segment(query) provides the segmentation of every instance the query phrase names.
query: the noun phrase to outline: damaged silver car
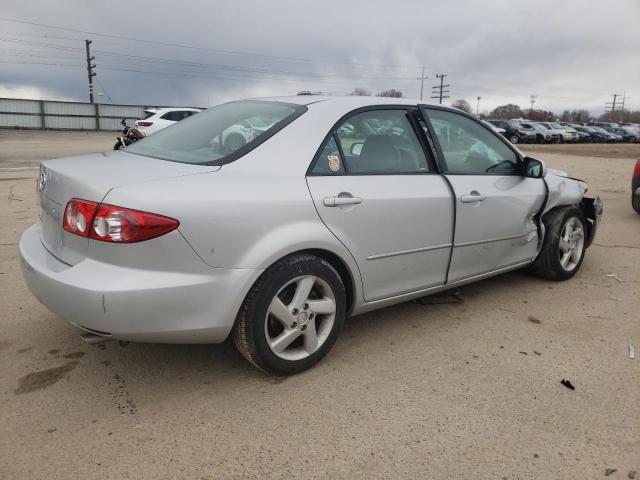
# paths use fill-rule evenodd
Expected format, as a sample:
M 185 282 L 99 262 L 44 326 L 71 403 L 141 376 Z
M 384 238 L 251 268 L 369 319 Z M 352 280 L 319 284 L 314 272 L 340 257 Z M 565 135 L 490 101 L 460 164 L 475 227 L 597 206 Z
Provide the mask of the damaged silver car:
M 551 280 L 565 280 L 577 274 L 603 214 L 600 199 L 586 197 L 587 184 L 527 157 L 478 119 L 454 109 L 402 99 L 350 97 L 298 96 L 233 102 L 214 107 L 118 151 L 42 162 L 38 192 L 42 219 L 23 234 L 19 245 L 25 279 L 34 295 L 52 311 L 76 325 L 91 344 L 112 339 L 146 342 L 220 343 L 231 334 L 242 355 L 261 369 L 284 373 L 300 372 L 318 362 L 334 344 L 347 317 L 445 290 L 519 268 L 528 268 Z M 224 133 L 255 117 L 266 126 L 241 145 L 222 141 Z

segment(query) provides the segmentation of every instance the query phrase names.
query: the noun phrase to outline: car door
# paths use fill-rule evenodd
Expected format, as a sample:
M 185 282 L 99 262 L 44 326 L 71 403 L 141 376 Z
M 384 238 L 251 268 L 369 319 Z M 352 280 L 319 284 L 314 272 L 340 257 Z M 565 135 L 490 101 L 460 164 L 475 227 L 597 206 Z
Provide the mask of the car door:
M 456 219 L 454 243 L 448 281 L 453 282 L 490 272 L 525 264 L 536 257 L 540 240 L 536 216 L 543 204 L 546 194 L 546 189 L 543 179 L 525 178 L 521 156 L 501 138 L 474 118 L 451 110 L 434 107 L 423 107 L 422 111 L 429 119 L 430 133 L 435 139 L 438 162 L 456 197 Z
M 325 224 L 352 254 L 359 267 L 366 302 L 420 290 L 445 283 L 452 243 L 454 211 L 452 194 L 444 178 L 436 172 L 433 158 L 427 158 L 425 151 L 415 131 L 417 108 L 379 108 L 358 111 L 335 127 L 326 138 L 308 172 L 307 183 L 318 213 Z

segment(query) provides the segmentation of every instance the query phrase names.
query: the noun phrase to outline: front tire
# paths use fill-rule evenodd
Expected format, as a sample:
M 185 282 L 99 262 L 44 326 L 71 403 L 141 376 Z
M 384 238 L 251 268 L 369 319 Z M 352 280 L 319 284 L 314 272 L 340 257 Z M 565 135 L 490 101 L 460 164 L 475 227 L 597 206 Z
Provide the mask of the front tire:
M 511 135 L 510 140 L 511 143 L 514 144 L 518 144 L 520 140 L 520 138 L 516 135 Z
M 546 228 L 546 234 L 542 250 L 533 265 L 533 271 L 539 276 L 553 280 L 566 280 L 574 276 L 580 268 L 586 251 L 586 221 L 581 211 L 575 207 L 564 207 L 554 211 L 543 220 Z
M 115 143 L 113 148 L 114 152 L 116 150 L 121 150 L 123 147 L 121 142 L 119 141 Z
M 247 360 L 263 371 L 284 374 L 298 373 L 311 367 L 326 355 L 333 345 L 343 327 L 346 315 L 346 295 L 344 285 L 337 271 L 326 261 L 313 255 L 298 254 L 284 258 L 267 269 L 260 277 L 247 295 L 236 320 L 233 336 L 236 347 Z

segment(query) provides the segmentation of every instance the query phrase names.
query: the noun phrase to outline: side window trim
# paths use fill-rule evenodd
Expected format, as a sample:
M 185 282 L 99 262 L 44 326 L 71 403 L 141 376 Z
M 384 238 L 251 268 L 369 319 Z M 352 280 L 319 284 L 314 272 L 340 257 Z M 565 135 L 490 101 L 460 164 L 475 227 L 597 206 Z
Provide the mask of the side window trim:
M 341 172 L 337 175 L 348 175 L 349 173 L 349 169 L 348 162 L 345 161 L 345 157 L 343 149 L 336 130 L 331 137 L 333 138 L 338 150 L 338 153 L 340 157 L 340 161 L 345 172 Z
M 450 108 L 439 106 L 435 106 L 423 104 L 419 104 L 420 113 L 425 121 L 436 148 L 437 157 L 436 161 L 440 167 L 443 174 L 456 175 L 476 175 L 478 174 L 460 173 L 448 173 L 448 169 L 443 151 L 428 114 L 428 110 L 440 110 L 466 117 L 474 121 L 494 136 L 514 153 L 519 167 L 523 169 L 523 158 L 519 151 L 505 138 L 481 122 L 471 115 Z M 486 175 L 505 175 L 497 173 L 490 173 Z M 509 174 L 513 176 L 522 175 L 522 173 L 517 174 Z
M 357 108 L 348 112 L 338 119 L 325 136 L 319 146 L 306 172 L 306 176 L 342 176 L 346 175 L 357 176 L 365 176 L 386 175 L 390 176 L 405 175 L 429 175 L 440 174 L 437 168 L 432 168 L 438 164 L 423 143 L 422 135 L 424 134 L 416 130 L 416 126 L 412 118 L 411 111 L 416 109 L 418 105 L 396 104 L 384 104 L 382 105 L 371 105 Z M 338 128 L 352 117 L 358 114 L 369 111 L 377 111 L 379 110 L 402 110 L 406 111 L 409 122 L 422 148 L 430 170 L 422 172 L 400 173 L 388 172 L 378 173 L 348 173 L 348 167 L 344 159 L 344 154 L 337 135 Z M 324 147 L 332 136 L 337 144 L 345 172 L 331 175 L 313 172 L 314 168 L 320 157 Z M 420 113 L 420 108 L 417 112 Z

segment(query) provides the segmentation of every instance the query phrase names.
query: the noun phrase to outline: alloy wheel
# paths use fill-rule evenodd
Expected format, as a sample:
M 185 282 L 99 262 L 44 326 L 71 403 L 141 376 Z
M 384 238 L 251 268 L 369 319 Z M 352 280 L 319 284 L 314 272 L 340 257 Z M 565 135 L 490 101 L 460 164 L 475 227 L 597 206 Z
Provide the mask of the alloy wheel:
M 576 217 L 570 217 L 565 223 L 561 232 L 559 243 L 560 266 L 566 271 L 573 271 L 578 265 L 582 256 L 584 248 L 584 231 L 581 221 Z
M 291 361 L 304 359 L 318 350 L 330 336 L 336 316 L 336 302 L 335 295 L 329 284 L 318 276 L 306 275 L 292 279 L 281 288 L 271 301 L 265 320 L 265 333 L 268 346 L 275 355 L 283 359 Z

